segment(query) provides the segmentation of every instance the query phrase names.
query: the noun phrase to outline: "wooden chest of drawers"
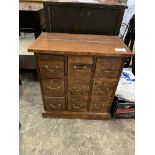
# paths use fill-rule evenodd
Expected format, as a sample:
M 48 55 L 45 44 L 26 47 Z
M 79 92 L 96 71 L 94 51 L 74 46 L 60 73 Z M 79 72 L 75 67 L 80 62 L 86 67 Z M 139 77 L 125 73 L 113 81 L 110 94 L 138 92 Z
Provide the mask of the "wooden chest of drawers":
M 44 108 L 43 117 L 52 117 L 73 118 L 96 119 L 110 119 L 111 117 L 110 110 L 112 102 L 118 82 L 120 74 L 122 70 L 124 62 L 124 58 L 127 56 L 132 56 L 131 52 L 121 40 L 119 37 L 113 36 L 84 35 L 80 34 L 49 33 L 42 33 L 34 42 L 29 49 L 29 52 L 34 52 L 35 54 L 42 95 Z

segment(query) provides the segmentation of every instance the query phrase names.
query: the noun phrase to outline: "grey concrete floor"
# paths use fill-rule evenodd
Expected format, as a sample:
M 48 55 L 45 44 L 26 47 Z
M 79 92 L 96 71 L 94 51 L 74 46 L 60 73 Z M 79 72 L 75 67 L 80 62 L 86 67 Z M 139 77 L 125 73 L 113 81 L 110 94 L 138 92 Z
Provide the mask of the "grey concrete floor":
M 95 120 L 66 119 L 50 118 L 42 118 L 41 114 L 43 110 L 40 88 L 39 83 L 34 81 L 30 78 L 24 77 L 23 75 L 22 80 L 23 84 L 21 85 L 19 90 L 20 96 L 19 111 L 21 127 L 20 130 L 20 155 L 134 155 L 135 146 L 135 131 L 134 127 L 135 125 L 135 121 L 130 119 L 126 120 L 111 120 L 107 121 Z

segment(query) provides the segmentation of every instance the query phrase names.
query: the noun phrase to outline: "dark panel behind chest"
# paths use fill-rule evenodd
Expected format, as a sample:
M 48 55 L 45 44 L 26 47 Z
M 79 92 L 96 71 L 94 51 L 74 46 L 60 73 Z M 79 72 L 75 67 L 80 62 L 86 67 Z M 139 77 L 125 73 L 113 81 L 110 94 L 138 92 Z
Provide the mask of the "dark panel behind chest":
M 125 6 L 109 5 L 94 4 L 76 3 L 68 3 L 44 2 L 44 5 L 46 13 L 46 18 L 47 32 L 53 32 L 72 33 L 91 34 L 118 35 L 119 33 L 120 28 L 123 15 L 124 14 Z

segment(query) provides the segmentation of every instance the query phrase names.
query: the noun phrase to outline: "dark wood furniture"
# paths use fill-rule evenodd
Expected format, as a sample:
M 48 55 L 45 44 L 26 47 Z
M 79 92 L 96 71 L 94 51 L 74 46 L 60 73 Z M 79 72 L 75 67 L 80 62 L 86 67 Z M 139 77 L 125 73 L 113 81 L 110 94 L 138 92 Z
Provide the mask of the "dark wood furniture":
M 50 1 L 43 2 L 45 11 L 45 15 L 47 28 L 47 32 L 54 32 L 84 34 L 89 34 L 110 35 L 118 35 L 119 33 L 122 20 L 125 8 L 127 8 L 127 6 L 123 3 L 117 1 L 119 0 L 104 0 L 102 3 L 102 0 L 97 0 L 92 3 L 75 2 L 75 1 L 71 2 L 67 2 L 67 0 L 63 1 L 64 2 L 57 0 L 48 0 Z
M 33 33 L 35 34 L 35 38 L 37 38 L 39 36 L 43 29 L 45 29 L 45 21 L 44 14 L 43 3 L 41 1 L 33 0 L 35 1 L 30 0 L 24 1 L 25 0 L 20 0 L 19 13 L 19 32 L 26 32 Z
M 130 50 L 122 41 L 119 37 L 115 36 L 92 35 L 76 34 L 52 33 L 42 33 L 33 43 L 27 51 L 35 53 L 37 63 L 37 67 L 40 83 L 44 107 L 43 117 L 54 117 L 71 118 L 94 119 L 110 119 L 111 117 L 110 111 L 112 102 L 118 82 L 123 66 L 125 57 L 132 56 L 132 52 Z
M 43 23 L 44 11 L 43 9 L 37 11 L 23 10 L 19 10 L 19 32 L 35 33 L 34 34 L 36 39 L 39 36 L 42 31 L 43 28 L 45 28 L 45 23 Z
M 20 0 L 19 7 L 19 33 L 23 32 L 28 33 L 34 33 L 35 38 L 37 38 L 41 33 L 45 28 L 46 30 L 45 20 L 44 15 L 43 2 L 39 0 Z M 32 55 L 25 55 L 20 53 L 19 58 L 19 68 L 22 69 L 27 69 L 36 70 L 36 66 L 34 56 Z

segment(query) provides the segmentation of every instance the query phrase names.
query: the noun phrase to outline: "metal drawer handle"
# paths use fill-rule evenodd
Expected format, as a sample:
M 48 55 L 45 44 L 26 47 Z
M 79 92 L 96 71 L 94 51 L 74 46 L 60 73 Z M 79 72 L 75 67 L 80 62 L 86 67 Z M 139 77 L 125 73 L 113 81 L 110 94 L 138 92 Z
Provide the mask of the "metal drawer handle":
M 59 89 L 61 87 L 57 86 L 59 87 L 52 87 L 50 84 L 48 88 L 52 90 L 55 89 Z
M 55 69 L 59 68 L 59 66 L 55 66 L 54 68 L 51 68 L 47 65 L 43 66 L 45 67 L 45 69 L 49 70 L 47 71 L 53 72 L 54 70 Z
M 102 71 L 106 73 L 108 73 L 112 71 L 115 71 L 115 67 L 112 67 L 111 70 L 104 70 L 102 67 L 101 70 Z
M 93 105 L 96 107 L 104 107 L 104 105 L 97 106 L 97 104 Z
M 73 88 L 73 95 L 83 95 L 84 94 L 84 90 L 83 89 L 79 89 Z
M 85 66 L 80 66 L 74 65 L 73 68 L 74 70 L 78 72 L 78 71 L 82 70 L 86 70 L 88 68 Z
M 51 103 L 51 107 L 56 108 L 58 106 L 56 106 L 52 104 Z M 58 104 L 59 107 L 62 105 Z
M 78 109 L 82 107 L 82 104 L 79 105 L 81 106 L 75 106 L 75 104 L 73 104 L 73 107 Z
M 74 89 L 74 91 L 79 92 L 83 91 L 80 89 Z
M 110 71 L 103 71 L 106 73 L 112 72 Z
M 115 67 L 112 67 L 111 71 L 112 69 L 112 71 L 115 70 Z
M 77 87 L 73 87 L 73 90 L 77 92 L 81 92 L 83 88 L 79 89 Z

